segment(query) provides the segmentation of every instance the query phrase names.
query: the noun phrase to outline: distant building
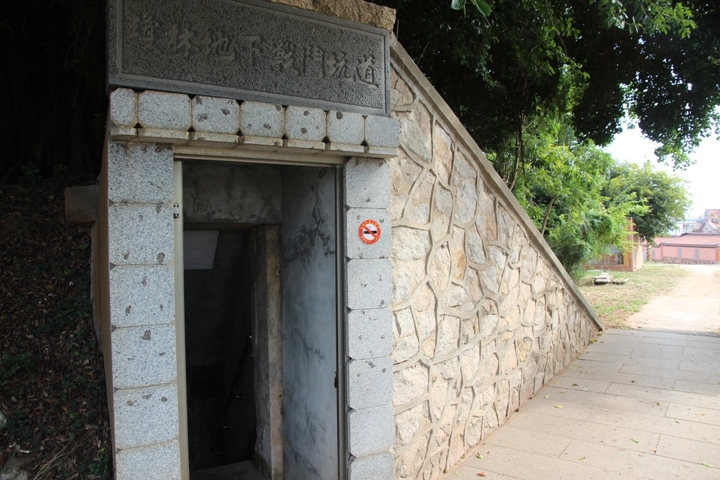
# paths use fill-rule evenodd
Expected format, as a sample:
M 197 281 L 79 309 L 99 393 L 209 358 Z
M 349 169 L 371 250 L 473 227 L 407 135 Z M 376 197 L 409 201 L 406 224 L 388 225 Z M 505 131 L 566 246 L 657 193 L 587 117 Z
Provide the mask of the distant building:
M 652 250 L 652 260 L 668 263 L 707 264 L 720 263 L 720 234 L 716 233 L 684 233 L 677 237 L 665 238 L 656 238 Z
M 696 218 L 686 219 L 678 224 L 678 226 L 674 233 L 680 234 L 689 233 L 720 234 L 720 209 L 706 209 L 703 215 Z

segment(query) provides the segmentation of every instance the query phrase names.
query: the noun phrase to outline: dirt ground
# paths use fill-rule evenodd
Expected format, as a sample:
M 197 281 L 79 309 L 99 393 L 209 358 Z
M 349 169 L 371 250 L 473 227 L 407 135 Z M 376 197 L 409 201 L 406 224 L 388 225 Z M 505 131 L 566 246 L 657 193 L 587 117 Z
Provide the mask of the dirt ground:
M 631 328 L 651 330 L 662 330 L 682 332 L 711 333 L 720 334 L 720 265 L 682 265 L 691 274 L 680 280 L 678 284 L 671 290 L 653 299 L 638 312 L 628 318 L 627 322 Z

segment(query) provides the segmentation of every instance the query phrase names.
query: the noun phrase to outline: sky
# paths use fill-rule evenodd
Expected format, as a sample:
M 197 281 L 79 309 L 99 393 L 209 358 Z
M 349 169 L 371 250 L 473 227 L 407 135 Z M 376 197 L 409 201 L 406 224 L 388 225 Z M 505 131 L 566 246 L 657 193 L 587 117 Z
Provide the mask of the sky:
M 688 181 L 688 190 L 693 203 L 685 218 L 694 218 L 704 214 L 705 209 L 720 208 L 720 143 L 714 134 L 710 137 L 705 139 L 701 144 L 690 156 L 696 163 L 683 171 L 673 172 Z M 643 137 L 639 128 L 631 129 L 626 128 L 623 132 L 617 135 L 613 143 L 604 149 L 612 155 L 616 160 L 634 163 L 641 165 L 648 159 L 655 168 L 671 172 L 671 168 L 658 163 L 653 152 L 657 144 Z

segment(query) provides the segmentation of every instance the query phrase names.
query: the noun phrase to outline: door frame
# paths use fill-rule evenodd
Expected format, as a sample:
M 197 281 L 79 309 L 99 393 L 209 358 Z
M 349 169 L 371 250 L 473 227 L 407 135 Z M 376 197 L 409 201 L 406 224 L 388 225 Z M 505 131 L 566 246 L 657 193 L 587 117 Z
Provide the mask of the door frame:
M 347 302 L 346 298 L 345 217 L 344 166 L 348 157 L 329 155 L 317 155 L 248 151 L 237 149 L 225 152 L 214 149 L 183 148 L 176 145 L 173 157 L 174 263 L 175 285 L 175 314 L 179 431 L 181 479 L 190 479 L 189 456 L 185 338 L 184 272 L 183 215 L 183 175 L 182 168 L 184 160 L 220 162 L 235 164 L 261 164 L 335 168 L 336 274 L 336 357 L 337 416 L 338 480 L 345 480 L 348 474 L 347 419 L 348 412 L 346 384 L 346 369 L 349 358 L 346 345 Z

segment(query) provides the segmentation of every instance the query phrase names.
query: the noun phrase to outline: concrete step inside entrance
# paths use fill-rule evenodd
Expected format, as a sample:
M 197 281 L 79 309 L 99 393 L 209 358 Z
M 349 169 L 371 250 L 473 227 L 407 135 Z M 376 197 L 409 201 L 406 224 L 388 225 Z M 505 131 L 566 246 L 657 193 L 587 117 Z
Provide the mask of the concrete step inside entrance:
M 264 480 L 264 477 L 256 470 L 251 461 L 237 463 L 195 472 L 191 474 L 190 480 Z

